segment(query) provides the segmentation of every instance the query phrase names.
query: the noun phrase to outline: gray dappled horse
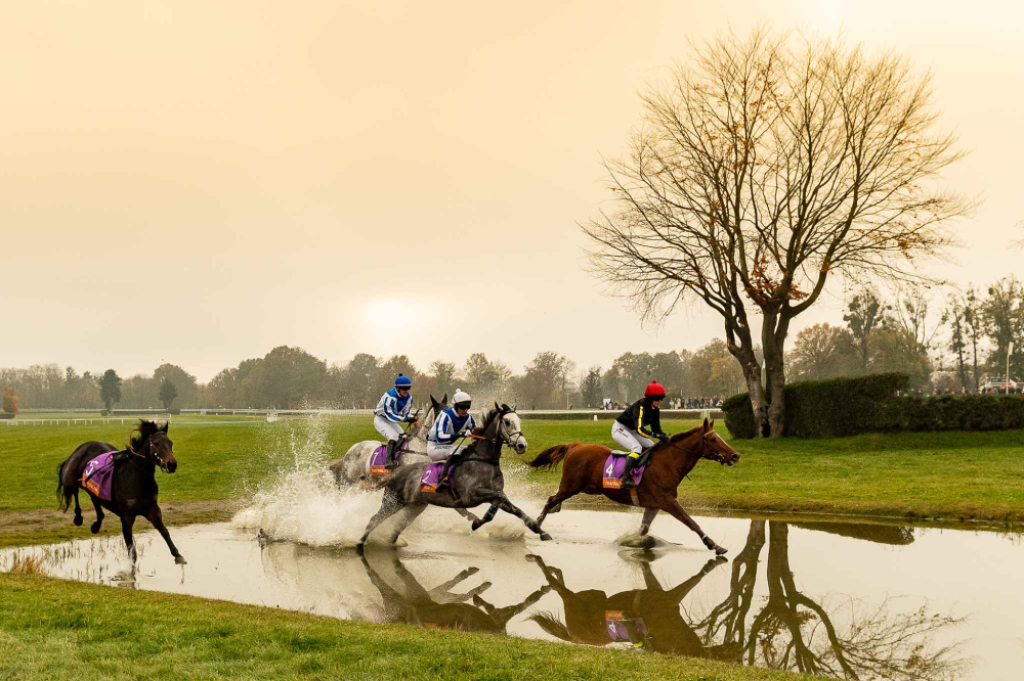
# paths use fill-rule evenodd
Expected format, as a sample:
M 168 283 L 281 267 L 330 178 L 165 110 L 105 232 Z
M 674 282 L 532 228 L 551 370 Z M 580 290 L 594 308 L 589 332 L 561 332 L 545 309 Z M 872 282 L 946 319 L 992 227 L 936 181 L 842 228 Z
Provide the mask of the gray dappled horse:
M 504 480 L 500 467 L 501 447 L 506 444 L 522 455 L 527 449 L 527 442 L 521 431 L 521 419 L 510 406 L 495 404 L 494 409 L 485 414 L 483 425 L 474 434 L 474 442 L 462 453 L 462 462 L 449 472 L 450 490 L 428 493 L 420 491 L 420 483 L 427 464 L 421 463 L 402 466 L 390 476 L 384 486 L 384 495 L 381 508 L 371 519 L 364 534 L 356 546 L 361 553 L 370 533 L 386 519 L 398 513 L 402 513 L 390 538 L 391 543 L 395 543 L 402 532 L 430 505 L 458 509 L 472 508 L 484 504 L 490 504 L 491 508 L 483 520 L 473 522 L 473 530 L 493 518 L 498 508 L 521 519 L 525 525 L 545 541 L 552 538 L 531 518 L 510 502 L 503 490 Z
M 375 489 L 381 487 L 390 476 L 370 476 L 368 472 L 370 456 L 377 448 L 386 443 L 375 440 L 365 440 L 352 445 L 342 458 L 329 463 L 329 467 L 334 476 L 336 484 L 339 488 L 357 485 L 367 489 Z M 425 463 L 429 461 L 426 449 L 426 440 L 427 434 L 440 412 L 447 407 L 448 397 L 447 392 L 440 402 L 430 395 L 431 406 L 422 420 L 409 426 L 406 432 L 407 437 L 401 453 L 401 461 L 404 466 L 410 463 Z
M 375 440 L 366 440 L 352 445 L 343 457 L 330 463 L 329 468 L 334 476 L 338 488 L 358 486 L 364 489 L 378 489 L 392 476 L 369 476 L 369 460 L 374 451 L 385 443 Z M 427 452 L 427 436 L 437 417 L 448 405 L 448 396 L 446 392 L 439 402 L 430 394 L 431 406 L 424 418 L 409 426 L 406 432 L 407 437 L 401 451 L 400 458 L 401 466 L 417 463 L 426 464 L 430 462 Z M 455 508 L 457 512 L 476 526 L 482 522 L 477 516 L 462 508 Z M 492 509 L 491 518 L 498 509 Z

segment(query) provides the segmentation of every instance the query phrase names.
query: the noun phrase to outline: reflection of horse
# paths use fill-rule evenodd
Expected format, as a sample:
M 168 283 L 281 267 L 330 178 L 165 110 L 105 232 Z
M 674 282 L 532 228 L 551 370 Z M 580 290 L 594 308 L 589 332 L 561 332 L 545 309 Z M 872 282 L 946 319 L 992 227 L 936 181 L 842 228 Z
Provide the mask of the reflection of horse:
M 342 458 L 329 463 L 329 467 L 339 488 L 355 485 L 370 489 L 382 486 L 389 476 L 372 476 L 368 474 L 370 457 L 377 448 L 386 443 L 374 440 L 367 440 L 353 444 Z M 400 464 L 423 463 L 429 461 L 426 450 L 426 436 L 438 415 L 447 405 L 448 397 L 446 393 L 440 402 L 430 395 L 431 405 L 423 419 L 409 426 L 406 432 L 406 438 L 400 454 Z
M 169 424 L 159 427 L 152 421 L 140 420 L 137 436 L 132 436 L 127 450 L 119 451 L 115 446 L 105 442 L 93 441 L 83 443 L 58 468 L 57 498 L 62 510 L 67 511 L 72 495 L 75 501 L 74 525 L 81 526 L 83 519 L 78 494 L 82 486 L 82 477 L 88 463 L 103 453 L 116 452 L 110 489 L 111 499 L 104 500 L 85 487 L 93 502 L 98 519 L 90 528 L 94 535 L 100 531 L 104 517 L 103 508 L 120 517 L 123 536 L 133 564 L 137 557 L 132 530 L 137 516 L 146 517 L 162 536 L 178 564 L 186 562 L 176 548 L 162 519 L 162 512 L 158 504 L 158 486 L 154 477 L 157 465 L 166 473 L 173 474 L 177 468 L 177 462 L 173 454 L 173 444 L 167 436 Z
M 721 557 L 710 559 L 696 575 L 671 589 L 664 589 L 654 575 L 648 561 L 641 562 L 646 588 L 620 592 L 608 597 L 604 591 L 590 590 L 575 592 L 567 588 L 561 570 L 547 566 L 539 556 L 529 556 L 542 570 L 549 584 L 562 599 L 565 613 L 564 624 L 551 614 L 540 614 L 530 618 L 548 633 L 563 640 L 595 646 L 603 646 L 618 640 L 629 640 L 634 647 L 665 653 L 718 658 L 738 659 L 739 651 L 735 646 L 706 646 L 680 613 L 681 601 L 714 569 L 728 561 Z
M 462 453 L 462 462 L 451 470 L 449 476 L 450 492 L 423 492 L 420 485 L 426 464 L 413 464 L 400 467 L 390 476 L 385 484 L 381 508 L 371 519 L 356 548 L 361 552 L 371 532 L 382 522 L 393 515 L 402 512 L 389 541 L 394 544 L 400 535 L 429 505 L 460 509 L 472 508 L 482 504 L 490 504 L 491 508 L 482 520 L 473 523 L 473 530 L 491 519 L 498 508 L 521 519 L 526 526 L 546 540 L 552 538 L 542 531 L 536 522 L 511 503 L 503 491 L 504 481 L 500 466 L 501 447 L 506 444 L 520 453 L 526 452 L 528 444 L 521 431 L 521 419 L 510 406 L 498 404 L 484 416 L 484 424 L 473 432 L 474 442 Z
M 450 580 L 432 589 L 426 590 L 397 557 L 392 554 L 391 562 L 393 570 L 401 582 L 401 588 L 394 588 L 378 573 L 364 557 L 363 562 L 369 578 L 382 595 L 386 621 L 490 633 L 504 633 L 510 620 L 538 601 L 552 587 L 544 586 L 536 590 L 519 604 L 497 608 L 486 601 L 479 595 L 491 587 L 491 583 L 486 582 L 463 594 L 455 594 L 450 591 L 465 580 L 478 572 L 476 567 L 467 568 Z
M 731 466 L 739 460 L 739 454 L 714 431 L 714 421 L 705 420 L 703 425 L 676 435 L 652 448 L 645 474 L 635 490 L 603 488 L 604 465 L 612 450 L 602 445 L 572 443 L 555 446 L 540 453 L 529 465 L 535 468 L 544 466 L 551 467 L 564 461 L 560 485 L 556 493 L 550 497 L 537 521 L 540 525 L 549 513 L 559 512 L 562 502 L 578 494 L 601 494 L 621 504 L 645 507 L 639 535 L 646 535 L 654 518 L 660 510 L 666 511 L 700 536 L 705 546 L 720 555 L 726 552 L 705 534 L 694 520 L 686 513 L 677 500 L 677 488 L 683 479 L 701 459 L 707 459 Z

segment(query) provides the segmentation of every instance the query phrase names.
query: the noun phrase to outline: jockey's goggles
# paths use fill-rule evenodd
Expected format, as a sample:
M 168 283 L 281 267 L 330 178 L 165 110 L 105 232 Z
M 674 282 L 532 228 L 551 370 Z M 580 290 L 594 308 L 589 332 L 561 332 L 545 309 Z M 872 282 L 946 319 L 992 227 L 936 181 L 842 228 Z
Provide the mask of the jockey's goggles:
M 467 410 L 471 408 L 471 402 L 461 402 L 454 405 L 455 408 L 461 410 Z

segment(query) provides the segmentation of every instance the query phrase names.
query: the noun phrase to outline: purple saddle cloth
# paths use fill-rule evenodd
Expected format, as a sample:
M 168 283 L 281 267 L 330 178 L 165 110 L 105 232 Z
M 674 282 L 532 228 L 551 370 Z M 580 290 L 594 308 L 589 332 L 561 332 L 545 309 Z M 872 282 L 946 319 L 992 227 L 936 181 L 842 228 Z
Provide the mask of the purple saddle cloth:
M 81 486 L 94 495 L 105 500 L 111 500 L 111 489 L 115 463 L 113 457 L 118 452 L 114 451 L 101 454 L 88 462 L 83 472 Z
M 381 445 L 373 451 L 370 457 L 369 466 L 369 474 L 372 476 L 388 476 L 392 472 L 385 467 L 386 461 L 386 445 Z
M 444 465 L 444 461 L 430 464 L 425 467 L 423 475 L 421 478 L 420 491 L 427 493 L 435 493 Z
M 604 465 L 603 478 L 603 488 L 608 489 L 621 489 L 621 478 L 625 468 L 627 456 L 609 455 Z M 638 486 L 647 465 L 635 467 L 632 471 L 632 479 Z
M 642 618 L 627 619 L 622 611 L 606 611 L 605 614 L 607 630 L 612 641 L 631 641 L 629 627 L 631 623 L 636 632 L 646 636 L 648 633 L 646 626 Z

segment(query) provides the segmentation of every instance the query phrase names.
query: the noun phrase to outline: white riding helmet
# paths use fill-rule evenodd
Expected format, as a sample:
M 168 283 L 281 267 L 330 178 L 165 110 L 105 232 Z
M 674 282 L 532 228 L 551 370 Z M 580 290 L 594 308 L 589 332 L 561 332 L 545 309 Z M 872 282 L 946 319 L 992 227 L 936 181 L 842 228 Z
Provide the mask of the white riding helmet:
M 453 406 L 458 407 L 464 404 L 466 409 L 471 406 L 472 399 L 470 395 L 460 389 L 456 389 L 454 396 L 452 400 Z

